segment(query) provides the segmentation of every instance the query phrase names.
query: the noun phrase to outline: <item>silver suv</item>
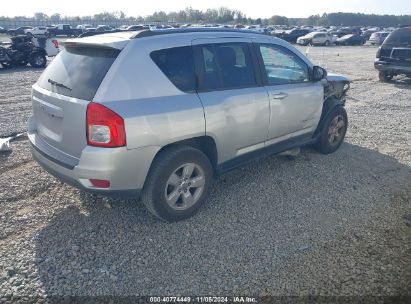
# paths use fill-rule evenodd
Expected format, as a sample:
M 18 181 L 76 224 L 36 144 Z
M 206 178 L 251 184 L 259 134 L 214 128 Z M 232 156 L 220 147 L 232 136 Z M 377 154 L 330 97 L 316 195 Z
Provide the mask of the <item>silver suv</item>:
M 342 144 L 347 128 L 347 116 L 343 106 L 349 82 L 345 77 L 327 75 L 325 70 L 312 64 L 305 56 L 285 41 L 252 31 L 209 29 L 178 29 L 113 33 L 66 41 L 64 50 L 52 61 L 32 89 L 33 114 L 29 121 L 29 137 L 34 158 L 50 173 L 79 188 L 104 194 L 125 193 L 140 197 L 151 212 L 160 218 L 171 221 L 184 219 L 195 213 L 205 201 L 213 178 L 222 173 L 260 157 L 277 153 L 299 146 L 313 144 L 322 153 L 332 153 Z

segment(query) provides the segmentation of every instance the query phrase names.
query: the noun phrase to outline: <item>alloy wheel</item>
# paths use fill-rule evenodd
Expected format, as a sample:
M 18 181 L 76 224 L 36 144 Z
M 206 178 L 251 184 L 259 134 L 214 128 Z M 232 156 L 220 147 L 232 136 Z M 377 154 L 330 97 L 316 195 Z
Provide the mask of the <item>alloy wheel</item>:
M 204 191 L 205 183 L 205 174 L 203 169 L 198 165 L 194 163 L 185 163 L 175 170 L 168 178 L 165 189 L 165 198 L 167 203 L 172 209 L 179 210 L 185 210 L 196 204 Z
M 344 119 L 342 115 L 336 115 L 332 120 L 329 127 L 328 132 L 328 139 L 329 143 L 333 146 L 338 145 L 343 138 L 345 131 L 345 124 L 346 126 Z
M 39 55 L 37 55 L 34 60 L 35 64 L 39 66 L 43 65 L 44 64 L 44 60 L 45 60 L 43 56 Z

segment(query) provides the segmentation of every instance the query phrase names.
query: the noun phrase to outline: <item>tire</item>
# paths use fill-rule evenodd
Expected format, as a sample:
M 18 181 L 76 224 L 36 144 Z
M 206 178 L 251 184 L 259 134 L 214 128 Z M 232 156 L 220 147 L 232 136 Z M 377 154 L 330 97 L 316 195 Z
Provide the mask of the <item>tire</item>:
M 7 62 L 2 62 L 1 64 L 3 69 L 8 69 L 13 67 L 13 65 L 11 63 Z
M 46 65 L 47 61 L 47 60 L 45 55 L 38 52 L 33 52 L 35 53 L 30 54 L 29 61 L 30 65 L 35 68 L 42 68 Z
M 213 175 L 212 165 L 206 155 L 199 150 L 188 146 L 179 146 L 170 148 L 160 152 L 154 161 L 151 167 L 142 192 L 141 199 L 144 204 L 150 212 L 161 220 L 170 221 L 177 221 L 185 219 L 195 214 L 203 204 L 208 194 Z M 184 180 L 184 172 L 191 172 L 188 179 Z M 192 186 L 193 181 L 197 181 L 198 187 Z
M 326 40 L 328 41 L 325 41 L 325 44 L 323 45 L 328 46 L 330 45 L 330 41 Z
M 393 77 L 394 76 L 384 71 L 380 71 L 379 74 L 379 80 L 382 82 L 388 82 L 392 80 Z
M 28 65 L 26 64 L 28 63 L 26 59 L 23 60 L 18 63 L 18 65 L 23 67 Z
M 340 146 L 344 140 L 348 125 L 348 120 L 346 110 L 341 106 L 337 106 L 330 112 L 325 121 L 319 137 L 318 141 L 315 146 L 318 152 L 325 154 L 329 154 L 335 152 Z

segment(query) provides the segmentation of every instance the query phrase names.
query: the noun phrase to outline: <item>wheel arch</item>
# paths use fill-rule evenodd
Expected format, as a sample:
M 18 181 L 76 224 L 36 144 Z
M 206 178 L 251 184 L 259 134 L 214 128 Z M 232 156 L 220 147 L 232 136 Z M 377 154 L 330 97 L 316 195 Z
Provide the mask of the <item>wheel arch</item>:
M 31 54 L 38 53 L 40 53 L 42 55 L 47 56 L 47 54 L 45 50 L 46 49 L 40 48 L 34 48 Z
M 218 161 L 218 156 L 216 143 L 214 139 L 210 136 L 202 136 L 196 137 L 186 139 L 168 144 L 160 148 L 160 149 L 156 154 L 154 158 L 150 167 L 150 171 L 152 165 L 161 154 L 166 153 L 169 149 L 180 146 L 186 146 L 198 149 L 206 155 L 212 165 L 214 173 L 216 172 Z
M 345 103 L 345 102 L 338 99 L 334 97 L 329 97 L 324 101 L 323 105 L 322 112 L 318 126 L 314 133 L 314 136 L 317 136 L 321 131 L 324 126 L 324 122 L 325 122 L 329 114 L 334 108 L 339 107 L 344 107 Z

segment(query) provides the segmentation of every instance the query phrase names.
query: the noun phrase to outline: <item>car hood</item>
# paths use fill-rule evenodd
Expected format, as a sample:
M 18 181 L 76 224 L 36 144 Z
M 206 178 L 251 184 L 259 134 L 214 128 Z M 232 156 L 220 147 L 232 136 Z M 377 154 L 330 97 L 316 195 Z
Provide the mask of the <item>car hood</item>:
M 331 73 L 327 73 L 327 75 L 326 79 L 329 81 L 338 82 L 336 81 L 347 82 L 351 82 L 351 80 L 345 76 L 341 75 L 342 74 Z

